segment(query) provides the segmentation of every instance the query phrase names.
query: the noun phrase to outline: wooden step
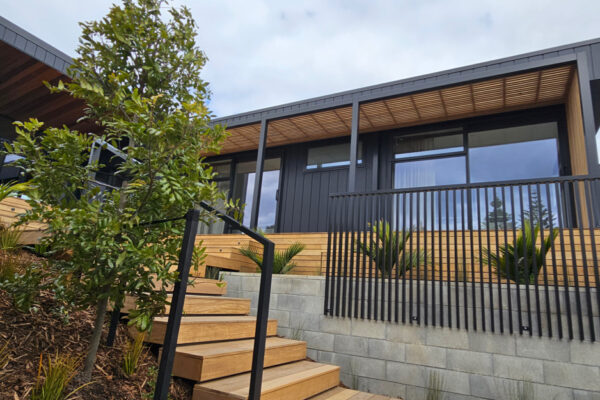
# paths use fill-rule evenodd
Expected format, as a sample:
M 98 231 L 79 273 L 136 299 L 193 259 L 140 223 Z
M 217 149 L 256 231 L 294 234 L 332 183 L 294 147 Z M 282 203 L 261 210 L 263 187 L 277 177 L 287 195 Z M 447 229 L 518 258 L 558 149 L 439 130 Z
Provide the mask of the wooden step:
M 253 338 L 255 333 L 256 318 L 253 316 L 182 316 L 178 339 L 178 344 L 222 341 Z M 163 344 L 168 318 L 169 317 L 155 317 L 151 332 L 146 337 L 145 341 L 150 343 Z M 267 335 L 272 336 L 276 335 L 277 329 L 277 320 L 269 320 L 267 327 Z M 133 338 L 138 334 L 137 330 L 134 326 L 130 326 L 128 331 Z
M 250 371 L 253 353 L 254 339 L 211 343 L 178 346 L 176 352 L 173 365 L 173 375 L 200 382 Z M 276 337 L 269 337 L 266 342 L 264 366 L 268 367 L 306 359 L 306 342 Z
M 402 400 L 399 398 L 393 398 L 388 396 L 372 394 L 344 388 L 340 387 L 336 387 L 318 395 L 310 398 L 310 400 Z
M 227 291 L 227 281 L 219 281 L 214 279 L 210 279 L 199 277 L 189 277 L 188 284 L 186 290 L 187 295 L 188 294 L 221 295 L 225 295 Z M 174 288 L 174 285 L 165 285 L 165 290 L 168 292 L 173 292 Z M 156 282 L 155 285 L 157 289 L 161 288 L 160 284 Z
M 250 299 L 224 297 L 218 296 L 195 295 L 189 294 L 185 298 L 183 311 L 184 315 L 248 315 L 250 311 Z M 136 308 L 135 297 L 131 296 L 126 296 L 125 302 L 121 312 L 128 313 Z M 165 308 L 164 314 L 168 314 L 170 310 L 170 306 L 168 304 Z M 168 295 L 168 301 L 172 302 L 172 295 Z
M 339 384 L 339 367 L 307 361 L 301 361 L 264 369 L 263 374 L 261 400 L 303 400 L 334 387 Z M 238 399 L 248 399 L 250 376 L 250 372 L 240 375 L 224 378 L 209 382 L 196 384 L 194 388 L 193 400 L 215 400 Z

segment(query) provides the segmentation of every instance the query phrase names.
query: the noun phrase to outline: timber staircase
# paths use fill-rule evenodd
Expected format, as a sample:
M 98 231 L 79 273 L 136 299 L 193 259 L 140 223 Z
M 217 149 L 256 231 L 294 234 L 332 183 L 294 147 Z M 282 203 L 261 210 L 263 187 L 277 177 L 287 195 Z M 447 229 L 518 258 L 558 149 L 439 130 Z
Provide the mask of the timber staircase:
M 248 398 L 256 318 L 250 315 L 250 299 L 226 298 L 226 283 L 202 278 L 194 278 L 194 286 L 189 286 L 185 301 L 172 375 L 196 381 L 193 393 L 193 400 L 223 400 Z M 270 319 L 268 323 L 261 400 L 299 400 L 308 399 L 331 400 L 390 400 L 391 398 L 356 391 L 340 387 L 340 367 L 310 361 L 306 357 L 306 342 L 277 337 L 277 321 Z M 145 339 L 148 343 L 162 344 L 168 317 L 155 317 L 152 331 Z M 135 307 L 133 299 L 129 298 L 125 304 L 124 311 Z M 138 332 L 131 326 L 130 333 L 134 337 Z

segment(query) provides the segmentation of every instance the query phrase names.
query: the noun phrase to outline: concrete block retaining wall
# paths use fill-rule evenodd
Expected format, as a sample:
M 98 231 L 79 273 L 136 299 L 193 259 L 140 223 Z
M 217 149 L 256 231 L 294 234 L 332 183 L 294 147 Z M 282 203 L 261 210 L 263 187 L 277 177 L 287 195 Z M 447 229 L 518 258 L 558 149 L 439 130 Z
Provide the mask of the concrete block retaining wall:
M 363 391 L 401 397 L 407 400 L 425 400 L 430 373 L 436 371 L 445 383 L 446 400 L 461 399 L 508 399 L 512 390 L 522 381 L 532 382 L 536 399 L 578 399 L 600 399 L 600 343 L 596 343 L 504 334 L 495 334 L 454 329 L 414 326 L 356 319 L 327 317 L 323 315 L 325 281 L 323 277 L 310 276 L 274 275 L 270 305 L 270 318 L 278 319 L 278 335 L 304 340 L 308 343 L 308 356 L 316 361 L 340 365 L 344 384 Z M 259 285 L 259 274 L 235 273 L 224 273 L 230 297 L 252 298 L 252 311 L 255 312 Z

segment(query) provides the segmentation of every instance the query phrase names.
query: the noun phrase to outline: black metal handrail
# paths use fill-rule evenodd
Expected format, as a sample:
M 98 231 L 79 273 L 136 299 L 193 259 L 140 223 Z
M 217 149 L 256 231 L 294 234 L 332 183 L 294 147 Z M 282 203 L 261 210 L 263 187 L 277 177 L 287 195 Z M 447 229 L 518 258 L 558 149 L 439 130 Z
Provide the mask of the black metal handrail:
M 487 331 L 542 335 L 595 340 L 600 324 L 594 310 L 600 309 L 600 252 L 597 246 L 600 224 L 600 176 L 575 176 L 375 191 L 330 194 L 328 208 L 328 241 L 324 313 L 328 315 Z M 538 230 L 535 246 L 520 239 Z

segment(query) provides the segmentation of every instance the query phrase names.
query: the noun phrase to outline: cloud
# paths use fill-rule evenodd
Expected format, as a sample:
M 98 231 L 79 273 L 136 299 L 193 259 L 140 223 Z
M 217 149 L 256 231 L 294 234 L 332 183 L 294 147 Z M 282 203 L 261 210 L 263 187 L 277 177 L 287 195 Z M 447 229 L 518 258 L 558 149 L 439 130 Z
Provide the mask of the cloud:
M 600 2 L 579 0 L 566 2 L 555 0 L 531 1 L 462 0 L 451 1 L 431 0 L 348 0 L 284 2 L 274 0 L 197 2 L 179 0 L 175 4 L 188 4 L 198 24 L 198 42 L 210 59 L 202 76 L 210 82 L 213 95 L 211 107 L 217 115 L 222 116 L 331 93 L 461 66 L 592 38 L 600 36 L 600 27 L 596 16 L 600 14 Z M 97 0 L 93 2 L 68 0 L 50 2 L 37 0 L 24 1 L 0 0 L 3 16 L 69 54 L 74 54 L 79 32 L 77 21 L 101 18 L 107 11 L 112 1 Z

